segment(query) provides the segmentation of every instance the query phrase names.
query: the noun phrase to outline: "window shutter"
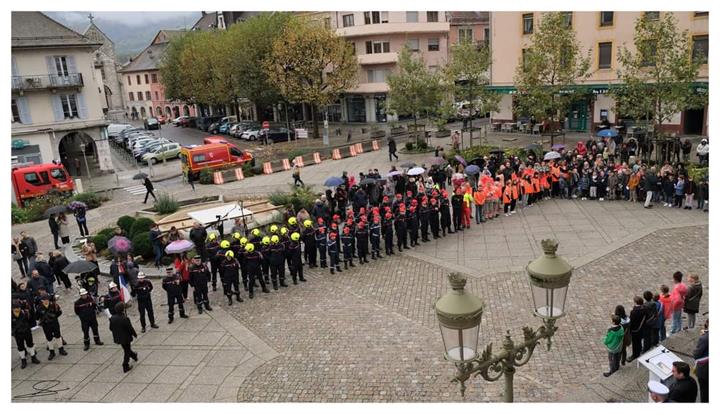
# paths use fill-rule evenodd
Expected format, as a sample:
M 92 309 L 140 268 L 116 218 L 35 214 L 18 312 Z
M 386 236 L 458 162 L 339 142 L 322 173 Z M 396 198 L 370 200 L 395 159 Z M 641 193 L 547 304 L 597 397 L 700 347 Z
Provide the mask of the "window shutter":
M 32 120 L 30 115 L 29 106 L 27 101 L 27 97 L 17 97 L 16 100 L 17 105 L 20 118 L 20 122 L 24 124 L 31 124 Z
M 51 99 L 55 121 L 60 121 L 64 120 L 64 115 L 60 98 L 58 95 L 51 95 L 50 97 Z
M 87 109 L 85 102 L 84 97 L 82 93 L 78 93 L 76 96 L 76 100 L 79 118 L 82 119 L 86 119 L 88 118 Z
M 72 74 L 77 73 L 77 68 L 75 62 L 74 56 L 66 56 L 66 61 L 69 74 Z
M 53 75 L 57 75 L 57 70 L 55 65 L 54 58 L 53 56 L 45 56 L 48 70 L 48 74 L 52 76 Z
M 12 76 L 19 76 L 18 67 L 17 69 L 17 64 L 16 60 L 14 56 L 12 56 L 11 59 L 11 64 Z

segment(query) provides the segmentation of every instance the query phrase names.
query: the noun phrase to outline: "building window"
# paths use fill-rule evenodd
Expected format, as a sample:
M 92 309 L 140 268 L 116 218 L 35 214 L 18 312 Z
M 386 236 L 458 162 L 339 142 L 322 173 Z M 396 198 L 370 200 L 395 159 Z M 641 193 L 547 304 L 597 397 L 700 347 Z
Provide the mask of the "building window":
M 59 95 L 60 100 L 62 105 L 63 114 L 65 119 L 70 119 L 79 117 L 79 114 L 77 106 L 76 95 L 72 94 L 73 95 Z
M 649 11 L 644 13 L 644 17 L 648 20 L 652 21 L 653 20 L 659 20 L 660 16 L 660 12 L 658 11 Z
M 563 24 L 564 22 L 565 27 L 572 27 L 572 12 L 562 12 L 564 20 Z
M 150 101 L 151 99 L 151 95 L 149 91 L 146 91 L 145 93 L 145 97 L 147 101 Z
M 386 11 L 380 13 L 381 15 L 381 23 L 388 23 L 389 19 L 389 13 Z
M 127 76 L 128 86 L 131 86 L 132 85 L 131 81 L 131 77 L 129 75 L 128 78 Z
M 141 83 L 141 78 L 139 74 L 137 75 L 136 76 L 136 81 L 139 86 Z
M 699 17 L 708 16 L 709 14 L 709 12 L 707 11 L 698 11 L 694 12 L 694 17 Z
M 134 94 L 133 92 L 129 92 L 129 99 L 130 101 L 134 101 Z
M 374 70 L 368 70 L 368 83 L 382 83 L 386 82 L 386 80 L 388 72 L 386 69 L 378 69 Z
M 406 13 L 406 22 L 409 23 L 414 23 L 418 22 L 418 14 L 420 14 L 416 11 L 409 11 L 407 12 Z
M 159 95 L 158 91 L 156 91 L 154 92 L 155 96 L 155 100 L 158 101 L 159 99 Z
M 21 121 L 18 104 L 16 99 L 12 97 L 11 103 L 12 119 L 12 123 L 21 123 Z
M 355 42 L 351 42 L 350 44 L 352 49 L 353 55 L 357 55 L 356 49 L 356 45 Z
M 603 43 L 599 43 L 598 48 L 599 52 L 598 61 L 599 62 L 598 67 L 600 69 L 607 69 L 611 68 L 612 64 L 612 42 L 607 42 Z
M 460 43 L 469 42 L 473 42 L 474 38 L 473 37 L 473 31 L 472 27 L 462 27 L 458 29 L 458 39 Z
M 67 63 L 67 58 L 64 56 L 56 56 L 54 57 L 56 69 L 56 74 L 59 76 L 68 76 L 69 74 Z
M 600 26 L 602 27 L 613 26 L 614 22 L 614 12 L 600 12 Z
M 412 51 L 414 52 L 418 52 L 420 49 L 419 43 L 419 39 L 408 39 L 407 44 L 408 48 Z
M 426 11 L 427 18 L 427 22 L 439 22 L 439 13 L 436 11 L 428 11 L 427 13 Z
M 364 18 L 365 24 L 371 24 L 388 23 L 388 12 L 372 11 L 374 12 L 364 12 Z
M 531 34 L 533 33 L 534 26 L 533 28 L 534 22 L 533 13 L 522 14 L 523 22 L 523 33 L 524 35 Z
M 157 74 L 153 74 L 151 75 L 152 83 L 158 83 L 158 79 Z
M 484 40 L 486 47 L 489 43 L 490 39 L 490 29 L 488 28 L 484 28 Z
M 366 54 L 381 53 L 390 53 L 390 41 L 366 41 Z
M 428 51 L 439 51 L 439 39 L 437 38 L 432 38 L 428 39 Z
M 149 80 L 149 75 L 147 74 L 144 75 L 145 80 L 145 84 L 149 84 L 150 83 Z
M 325 17 L 324 20 L 324 27 L 327 29 L 331 29 L 331 21 L 330 17 Z
M 656 41 L 646 41 L 646 43 L 641 49 L 642 59 L 641 66 L 655 66 L 655 58 L 657 47 Z
M 350 27 L 354 26 L 354 15 L 352 14 L 342 15 L 343 23 L 343 27 Z
M 693 60 L 699 60 L 703 63 L 708 63 L 709 41 L 708 35 L 698 35 L 693 37 L 693 50 L 692 52 Z

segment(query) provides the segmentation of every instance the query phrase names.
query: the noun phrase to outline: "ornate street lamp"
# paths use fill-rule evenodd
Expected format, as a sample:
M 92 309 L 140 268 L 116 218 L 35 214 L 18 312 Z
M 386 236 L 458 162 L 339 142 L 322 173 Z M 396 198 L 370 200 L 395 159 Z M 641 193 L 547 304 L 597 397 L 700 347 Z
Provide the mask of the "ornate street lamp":
M 541 242 L 544 255 L 529 263 L 526 269 L 528 274 L 533 301 L 534 314 L 543 319 L 543 325 L 535 330 L 523 326 L 523 341 L 516 345 L 511 338 L 508 330 L 499 353 L 493 355 L 491 342 L 481 354 L 478 353 L 478 342 L 479 328 L 484 306 L 483 301 L 471 293 L 465 293 L 466 278 L 460 274 L 454 273 L 448 276 L 452 290 L 436 301 L 434 306 L 439 323 L 445 350 L 445 359 L 454 362 L 457 371 L 453 381 L 460 383 L 460 390 L 463 397 L 466 389 L 465 382 L 472 376 L 481 375 L 486 381 L 497 381 L 503 376 L 505 380 L 504 402 L 513 402 L 513 383 L 515 368 L 528 363 L 537 344 L 543 339 L 547 339 L 547 349 L 551 348 L 551 339 L 557 329 L 555 320 L 564 315 L 567 292 L 573 268 L 565 259 L 556 255 L 558 245 L 557 241 L 548 239 Z

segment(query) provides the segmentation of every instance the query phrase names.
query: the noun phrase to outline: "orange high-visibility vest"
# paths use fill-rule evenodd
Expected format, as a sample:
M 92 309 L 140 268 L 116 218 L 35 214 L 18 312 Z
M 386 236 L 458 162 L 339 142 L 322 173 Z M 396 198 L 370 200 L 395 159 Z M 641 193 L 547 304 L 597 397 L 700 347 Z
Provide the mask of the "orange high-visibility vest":
M 519 184 L 517 183 L 512 185 L 512 199 L 517 200 L 519 196 Z
M 559 180 L 560 172 L 560 168 L 558 167 L 551 167 L 552 177 L 552 182 L 556 182 Z
M 534 189 L 531 181 L 523 180 L 523 184 L 524 194 L 530 194 L 534 193 Z
M 505 190 L 503 193 L 503 203 L 505 204 L 509 204 L 511 200 L 511 186 L 507 186 L 506 185 Z
M 543 186 L 543 188 L 548 189 L 550 188 L 550 184 L 548 175 L 544 173 L 541 179 L 541 182 Z
M 485 201 L 486 197 L 486 195 L 484 191 L 478 190 L 479 191 L 475 191 L 473 195 L 474 199 L 476 205 L 483 205 Z
M 540 180 L 541 179 L 533 177 L 532 182 L 534 189 L 533 193 L 536 193 L 541 191 L 541 187 Z

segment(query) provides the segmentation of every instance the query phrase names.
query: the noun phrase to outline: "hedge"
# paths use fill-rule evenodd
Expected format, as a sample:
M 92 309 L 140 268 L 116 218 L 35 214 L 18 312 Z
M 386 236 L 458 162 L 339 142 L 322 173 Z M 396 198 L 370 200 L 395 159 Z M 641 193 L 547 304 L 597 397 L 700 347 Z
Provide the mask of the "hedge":
M 121 228 L 126 235 L 130 234 L 130 231 L 132 227 L 136 220 L 135 218 L 127 215 L 125 215 L 120 217 L 117 221 L 117 225 Z
M 154 223 L 152 219 L 145 217 L 141 217 L 136 219 L 132 226 L 128 237 L 132 239 L 135 235 L 144 232 L 148 232 L 150 228 Z
M 140 255 L 147 259 L 154 257 L 152 244 L 150 240 L 149 231 L 137 233 L 132 239 L 133 251 L 134 255 Z

